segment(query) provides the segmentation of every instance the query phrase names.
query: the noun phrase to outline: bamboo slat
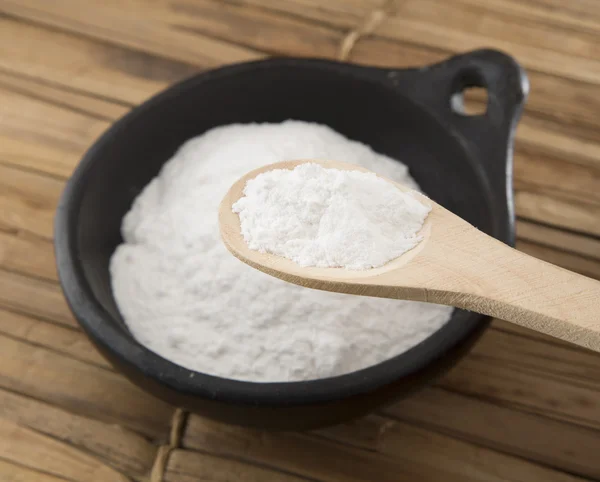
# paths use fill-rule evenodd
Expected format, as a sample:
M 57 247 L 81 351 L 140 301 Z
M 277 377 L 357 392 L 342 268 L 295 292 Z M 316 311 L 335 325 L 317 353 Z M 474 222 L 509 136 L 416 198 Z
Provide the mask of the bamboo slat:
M 598 4 L 595 0 L 577 0 L 568 4 L 564 4 L 559 0 L 540 0 L 539 3 L 543 7 L 579 16 L 590 16 L 593 18 L 600 18 L 600 12 Z
M 41 79 L 37 79 L 21 74 L 0 70 L 0 87 L 7 91 L 12 91 L 31 98 L 40 100 L 84 114 L 88 116 L 111 121 L 123 115 L 131 108 L 127 105 L 118 103 L 72 90 L 67 90 L 62 86 Z
M 600 466 L 597 455 L 598 431 L 526 412 L 501 404 L 437 388 L 427 388 L 397 403 L 385 410 L 384 414 L 464 440 L 505 453 L 536 461 L 545 466 L 558 468 L 571 473 L 596 479 L 600 478 Z
M 463 8 L 457 8 L 457 2 L 450 3 L 437 0 L 409 0 L 400 3 L 394 13 L 395 17 L 423 22 L 433 26 L 444 25 L 448 30 L 465 32 L 472 35 L 485 36 L 487 43 L 493 45 L 496 41 L 509 42 L 517 46 L 525 46 L 594 60 L 598 58 L 598 47 L 596 43 L 596 36 L 600 31 L 600 21 L 588 20 L 587 29 L 578 24 L 576 28 L 570 23 L 531 16 L 526 19 L 517 12 L 506 9 L 491 10 L 485 3 L 465 2 L 458 3 Z
M 0 479 L 12 482 L 63 482 L 66 480 L 60 476 L 60 478 L 49 474 L 40 472 L 33 469 L 16 464 L 8 462 L 4 460 L 0 460 Z
M 0 231 L 0 268 L 10 271 L 16 271 L 30 276 L 41 277 L 48 280 L 57 281 L 57 276 L 53 251 L 53 246 L 51 242 L 35 237 L 18 234 L 7 233 Z
M 54 211 L 63 187 L 63 182 L 48 177 L 24 171 L 18 168 L 0 164 L 0 230 L 7 232 L 21 232 L 30 237 L 35 237 L 50 241 L 52 237 Z
M 215 2 L 211 0 L 201 0 L 173 2 L 165 1 L 155 2 L 151 8 L 147 8 L 144 0 L 129 3 L 133 11 L 152 15 L 169 29 L 196 32 L 243 45 L 266 53 L 304 56 L 335 57 L 346 32 L 288 16 L 279 15 L 268 11 L 249 9 L 243 5 L 233 3 Z
M 491 38 L 484 34 L 472 31 L 472 26 L 468 25 L 461 27 L 445 24 L 443 19 L 438 19 L 433 23 L 428 19 L 424 19 L 416 16 L 398 12 L 388 18 L 377 31 L 377 35 L 391 39 L 409 42 L 417 42 L 433 48 L 449 49 L 453 51 L 463 51 L 486 46 L 509 52 L 519 59 L 525 67 L 556 76 L 572 79 L 597 85 L 600 81 L 600 61 L 575 56 L 566 53 L 514 41 L 512 37 L 514 30 L 513 25 L 507 24 L 502 38 Z
M 297 482 L 306 481 L 307 479 L 275 471 L 234 460 L 221 458 L 206 454 L 193 451 L 178 449 L 170 454 L 167 467 L 162 480 L 166 482 L 200 482 L 212 480 L 223 482 L 234 482 L 238 481 L 251 482 Z
M 580 138 L 574 137 L 570 134 L 561 132 L 560 125 L 553 125 L 551 129 L 546 128 L 542 123 L 531 120 L 525 117 L 519 127 L 517 133 L 517 148 L 532 149 L 542 154 L 564 159 L 568 162 L 598 169 L 600 167 L 598 161 L 600 154 L 600 146 L 596 137 L 596 142 Z M 593 125 L 597 126 L 598 120 L 597 115 Z
M 0 119 L 0 162 L 38 170 L 55 175 L 69 176 L 84 150 L 109 126 L 108 122 L 37 100 L 0 88 L 3 110 Z M 25 221 L 31 219 L 31 224 L 47 226 L 49 218 L 42 221 L 34 220 L 36 214 L 27 212 L 20 216 Z M 52 178 L 45 183 L 51 183 Z M 5 182 L 3 178 L 0 182 Z
M 358 481 L 376 480 L 413 481 L 483 481 L 497 482 L 511 480 L 580 481 L 580 478 L 544 468 L 533 463 L 524 461 L 423 429 L 377 416 L 371 416 L 353 423 L 319 431 L 317 435 L 303 434 L 275 434 L 238 428 L 227 427 L 192 416 L 189 420 L 183 439 L 184 447 L 241 460 L 300 476 L 325 482 L 341 480 Z
M 534 413 L 588 427 L 600 429 L 600 403 L 598 399 L 598 385 L 596 381 L 591 382 L 582 380 L 570 381 L 548 372 L 529 368 L 505 365 L 500 361 L 476 355 L 472 355 L 462 360 L 459 365 L 440 381 L 440 386 L 458 392 L 514 407 L 526 412 Z M 550 349 L 556 349 L 551 344 Z
M 2 356 L 0 367 L 0 388 L 31 396 L 45 402 L 57 405 L 74 413 L 104 421 L 118 424 L 154 438 L 164 437 L 173 409 L 166 404 L 145 394 L 120 375 L 110 371 L 49 350 L 40 346 L 33 346 L 13 338 L 0 335 L 0 352 Z
M 11 392 L 0 390 L 0 419 L 8 420 L 22 428 L 29 438 L 31 433 L 39 434 L 45 440 L 52 439 L 55 443 L 52 448 L 60 455 L 64 453 L 76 459 L 75 466 L 68 460 L 59 459 L 52 464 L 56 470 L 51 471 L 57 475 L 83 481 L 91 480 L 82 474 L 71 474 L 72 470 L 82 471 L 79 460 L 84 463 L 83 469 L 106 467 L 102 469 L 103 473 L 109 473 L 106 468 L 110 468 L 129 477 L 142 480 L 149 473 L 157 451 L 157 447 L 142 437 L 122 427 L 80 416 L 60 408 Z M 5 447 L 0 453 L 0 459 L 7 459 L 50 472 L 50 463 L 38 460 L 36 452 L 22 453 L 18 459 L 10 452 L 10 448 Z M 27 439 L 23 443 L 23 448 L 27 448 L 26 443 Z M 106 477 L 106 481 L 115 479 Z
M 82 331 L 73 327 L 68 327 L 9 311 L 5 309 L 0 309 L 0 333 L 30 344 L 45 347 L 51 350 L 78 360 L 89 363 L 108 369 L 112 369 L 108 362 L 96 351 Z
M 339 426 L 319 432 L 323 436 L 342 443 L 360 447 L 368 451 L 383 454 L 402 461 L 406 464 L 421 463 L 426 466 L 441 467 L 458 480 L 500 482 L 512 480 L 579 481 L 583 479 L 547 468 L 515 457 L 484 449 L 480 446 L 462 441 L 409 424 L 378 416 L 368 416 L 353 423 Z M 441 474 L 432 480 L 446 480 L 446 474 Z
M 594 236 L 600 236 L 600 225 L 598 222 L 598 216 L 600 213 L 600 207 L 596 204 L 585 202 L 577 202 L 563 199 L 556 197 L 552 197 L 546 193 L 542 194 L 525 190 L 520 190 L 515 193 L 515 202 L 518 215 L 528 219 L 562 228 L 584 233 L 588 233 Z
M 555 197 L 597 205 L 600 211 L 600 194 L 597 188 L 600 182 L 600 169 L 594 166 L 567 162 L 555 152 L 550 155 L 545 155 L 537 150 L 531 154 L 520 142 L 514 161 L 515 188 L 538 192 Z M 600 159 L 600 152 L 597 158 Z
M 21 274 L 7 271 L 0 269 L 0 307 L 19 313 L 40 318 L 71 327 L 78 327 L 71 314 L 58 284 L 25 276 Z
M 485 3 L 486 10 L 493 14 L 505 15 L 510 18 L 514 18 L 522 22 L 531 21 L 552 28 L 566 29 L 570 28 L 585 32 L 592 33 L 600 31 L 600 13 L 595 2 L 586 6 L 587 10 L 585 15 L 578 14 L 576 10 L 570 10 L 569 4 L 564 4 L 552 6 L 546 5 L 542 2 L 520 2 L 516 0 L 490 0 Z M 483 4 L 478 0 L 459 0 L 455 3 L 460 8 L 471 6 L 479 7 Z M 583 4 L 583 2 L 570 2 L 574 4 Z
M 473 348 L 469 356 L 475 359 L 484 358 L 504 367 L 513 366 L 518 369 L 522 368 L 539 373 L 541 378 L 549 378 L 562 380 L 567 384 L 585 385 L 600 391 L 600 355 L 589 350 L 579 348 L 572 344 L 564 343 L 557 345 L 549 345 L 545 339 L 534 342 L 513 333 L 489 330 Z
M 325 3 L 318 0 L 243 0 L 238 2 L 249 9 L 257 9 L 311 21 L 336 28 L 351 29 L 356 27 L 371 12 L 377 9 L 391 8 L 389 0 L 330 0 Z
M 540 0 L 523 2 L 516 0 L 488 0 L 484 3 L 479 0 L 456 0 L 451 3 L 458 9 L 463 9 L 467 6 L 479 7 L 483 5 L 492 12 L 517 15 L 522 18 L 540 21 L 553 21 L 562 26 L 569 26 L 581 28 L 595 29 L 600 22 L 600 10 L 595 0 L 577 0 L 566 3 L 556 0 Z M 243 5 L 262 8 L 271 11 L 275 11 L 333 25 L 340 25 L 346 27 L 352 27 L 372 11 L 379 8 L 384 8 L 392 12 L 402 5 L 401 1 L 386 2 L 385 0 L 330 0 L 325 5 L 317 0 L 240 0 Z
M 78 113 L 55 107 L 50 104 L 40 102 L 14 92 L 2 92 L 2 97 L 7 100 L 3 104 L 3 127 L 14 136 L 28 135 L 27 140 L 44 140 L 52 145 L 63 147 L 67 150 L 75 150 L 79 152 L 90 144 L 86 141 L 94 139 L 110 125 L 105 121 L 97 119 Z M 75 120 L 68 130 L 64 129 L 64 121 L 67 117 Z M 31 130 L 35 125 L 35 132 Z M 56 124 L 52 121 L 56 120 Z
M 600 262 L 596 259 L 590 258 L 576 254 L 570 252 L 568 246 L 562 249 L 558 249 L 521 240 L 517 241 L 517 249 L 536 257 L 565 268 L 595 279 L 600 279 Z
M 523 240 L 568 251 L 574 254 L 594 259 L 600 259 L 600 240 L 572 232 L 555 229 L 544 225 L 536 224 L 520 219 L 517 223 L 517 229 L 518 237 Z
M 38 0 L 2 0 L 1 10 L 14 16 L 52 27 L 92 37 L 131 49 L 176 60 L 181 62 L 212 67 L 225 63 L 229 63 L 257 58 L 261 55 L 251 49 L 205 36 L 198 33 L 192 33 L 166 28 L 163 23 L 157 21 L 151 16 L 142 15 L 144 12 L 134 12 L 121 6 L 117 8 L 105 7 L 99 2 L 94 5 L 90 3 L 83 4 L 76 0 L 57 0 L 51 3 Z
M 167 85 L 190 75 L 200 68 L 189 64 L 118 46 L 109 43 L 95 42 L 87 38 L 49 29 L 45 29 L 5 17 L 0 17 L 0 43 L 3 47 L 0 57 L 0 66 L 5 72 L 51 83 L 69 92 L 82 93 L 105 99 L 115 99 L 121 102 L 138 104 Z M 5 4 L 0 3 L 0 12 Z M 52 49 L 48 49 L 47 45 L 52 45 Z
M 127 477 L 110 467 L 102 464 L 84 452 L 74 449 L 66 443 L 60 442 L 52 438 L 16 424 L 0 417 L 0 457 L 34 469 L 41 470 L 71 480 L 84 480 L 92 482 L 104 482 L 108 480 L 119 482 L 128 482 Z
M 220 424 L 192 415 L 188 420 L 183 439 L 183 447 L 239 460 L 308 479 L 326 482 L 343 480 L 348 481 L 407 481 L 412 480 L 433 481 L 443 473 L 444 480 L 460 482 L 459 479 L 439 469 L 418 463 L 409 465 L 400 460 L 369 452 L 316 437 L 293 433 L 281 434 L 257 431 Z

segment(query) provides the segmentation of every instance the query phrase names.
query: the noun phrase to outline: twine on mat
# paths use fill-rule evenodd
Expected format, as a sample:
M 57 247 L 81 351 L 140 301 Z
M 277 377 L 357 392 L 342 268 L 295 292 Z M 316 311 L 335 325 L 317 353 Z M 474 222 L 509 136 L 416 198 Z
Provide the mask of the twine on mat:
M 375 30 L 387 17 L 391 13 L 395 6 L 397 0 L 388 0 L 384 5 L 370 12 L 359 26 L 352 30 L 343 38 L 339 48 L 337 58 L 341 61 L 347 61 L 353 48 L 361 37 L 372 34 Z
M 150 475 L 150 482 L 162 482 L 169 456 L 172 450 L 180 447 L 183 432 L 187 416 L 187 412 L 180 408 L 177 408 L 174 413 L 171 422 L 171 428 L 167 445 L 163 445 L 159 447 Z

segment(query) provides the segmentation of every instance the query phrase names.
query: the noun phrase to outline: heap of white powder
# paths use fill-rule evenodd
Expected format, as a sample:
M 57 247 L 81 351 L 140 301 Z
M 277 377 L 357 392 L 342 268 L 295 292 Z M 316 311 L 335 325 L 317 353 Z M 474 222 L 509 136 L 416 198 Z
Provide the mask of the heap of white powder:
M 357 270 L 379 267 L 413 248 L 422 239 L 417 235 L 431 209 L 420 202 L 409 192 L 403 192 L 394 185 L 372 173 L 323 167 L 315 163 L 306 163 L 291 169 L 276 169 L 262 173 L 247 182 L 242 196 L 232 207 L 234 212 L 239 214 L 242 235 L 251 250 L 270 253 L 290 259 L 301 266 L 340 267 Z
M 303 122 L 289 121 L 280 124 L 234 125 L 216 128 L 185 143 L 136 199 L 122 223 L 123 244 L 118 247 L 111 260 L 112 285 L 118 307 L 134 337 L 154 352 L 184 367 L 206 373 L 236 379 L 261 382 L 308 380 L 343 374 L 373 365 L 402 353 L 422 341 L 446 323 L 453 311 L 449 307 L 413 302 L 362 297 L 311 290 L 287 283 L 248 267 L 229 253 L 219 237 L 218 206 L 231 185 L 247 172 L 267 164 L 293 159 L 327 159 L 355 163 L 402 184 L 416 188 L 404 165 L 377 153 L 365 145 L 351 141 L 327 127 Z

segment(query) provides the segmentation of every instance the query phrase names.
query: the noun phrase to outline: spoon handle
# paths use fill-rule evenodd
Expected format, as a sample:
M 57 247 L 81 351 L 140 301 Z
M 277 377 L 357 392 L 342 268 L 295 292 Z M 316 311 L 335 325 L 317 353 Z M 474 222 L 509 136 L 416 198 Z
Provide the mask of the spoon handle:
M 600 282 L 556 266 L 518 251 L 484 235 L 485 241 L 471 246 L 468 267 L 463 265 L 456 271 L 464 275 L 461 289 L 453 292 L 447 290 L 430 292 L 428 297 L 430 301 L 451 305 L 490 315 L 600 352 Z

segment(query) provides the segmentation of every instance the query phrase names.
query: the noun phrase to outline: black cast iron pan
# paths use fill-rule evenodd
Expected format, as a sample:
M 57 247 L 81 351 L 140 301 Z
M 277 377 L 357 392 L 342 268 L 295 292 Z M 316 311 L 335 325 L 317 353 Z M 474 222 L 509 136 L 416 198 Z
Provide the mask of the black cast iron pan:
M 120 225 L 133 200 L 183 142 L 213 127 L 230 123 L 275 122 L 293 119 L 323 123 L 353 139 L 369 144 L 377 151 L 402 160 L 428 195 L 482 230 L 507 243 L 514 243 L 514 220 L 511 179 L 513 134 L 529 88 L 524 72 L 511 57 L 496 51 L 480 49 L 428 67 L 401 70 L 369 68 L 322 60 L 282 58 L 239 64 L 203 73 L 170 88 L 140 106 L 113 125 L 85 155 L 66 186 L 55 219 L 55 241 L 58 270 L 65 296 L 77 320 L 100 351 L 135 384 L 170 403 L 227 422 L 271 429 L 307 429 L 351 419 L 411 392 L 453 365 L 479 336 L 490 320 L 480 315 L 457 310 L 448 324 L 408 352 L 373 367 L 339 377 L 303 382 L 260 384 L 230 380 L 191 371 L 171 363 L 138 344 L 127 330 L 112 297 L 108 267 L 110 256 L 121 241 Z M 482 116 L 464 116 L 451 109 L 451 96 L 473 85 L 488 89 L 488 111 Z

